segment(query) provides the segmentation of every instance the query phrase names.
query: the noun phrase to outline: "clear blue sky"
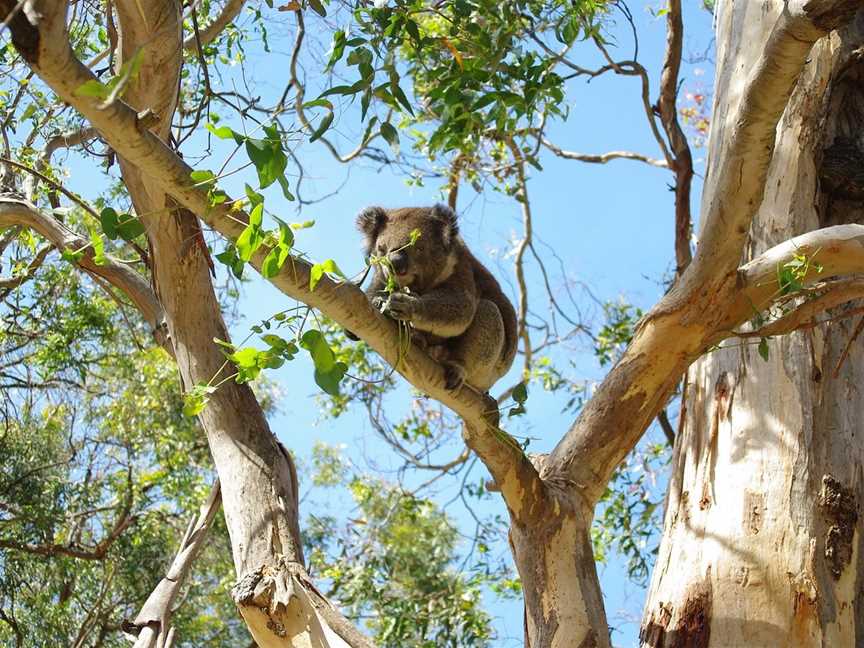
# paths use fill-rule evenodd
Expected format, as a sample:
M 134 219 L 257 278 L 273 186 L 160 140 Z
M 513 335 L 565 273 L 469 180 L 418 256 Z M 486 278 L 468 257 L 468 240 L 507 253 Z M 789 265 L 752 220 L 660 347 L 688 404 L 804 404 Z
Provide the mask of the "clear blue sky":
M 561 160 L 546 152 L 542 158 L 543 172 L 532 169 L 529 186 L 537 240 L 553 247 L 562 260 L 568 279 L 584 282 L 602 301 L 622 295 L 630 302 L 647 309 L 662 295 L 662 278 L 673 266 L 673 196 L 668 187 L 672 180 L 670 172 L 629 161 L 617 161 L 604 166 Z M 407 187 L 404 177 L 368 161 L 340 166 L 322 146 L 305 144 L 298 152 L 306 171 L 304 194 L 307 198 L 334 195 L 297 213 L 295 203 L 278 204 L 277 191 L 269 191 L 267 208 L 292 220 L 315 219 L 315 227 L 298 233 L 297 246 L 314 259 L 334 258 L 349 276 L 363 268 L 359 237 L 353 227 L 354 215 L 363 207 L 374 203 L 389 207 L 430 204 L 441 200 L 440 186 L 433 181 L 423 188 Z M 549 137 L 563 148 L 588 153 L 625 149 L 661 158 L 642 111 L 637 78 L 606 75 L 590 82 L 572 81 L 568 97 L 571 113 L 567 123 L 553 125 Z M 401 464 L 374 436 L 364 414 L 358 407 L 336 421 L 322 419 L 314 402 L 316 391 L 310 381 L 311 365 L 306 357 L 299 358 L 274 374 L 285 392 L 270 423 L 281 440 L 301 458 L 307 457 L 315 440 L 344 445 L 344 454 L 361 467 L 373 462 L 377 467 L 395 469 Z M 490 266 L 512 296 L 512 262 L 500 258 L 522 229 L 518 203 L 491 191 L 479 196 L 464 187 L 459 206 L 463 236 L 480 258 Z M 616 647 L 636 646 L 644 591 L 628 582 L 615 555 L 599 570 Z M 528 419 L 510 427 L 512 432 L 533 437 L 530 451 L 549 452 L 573 421 L 560 413 L 564 401 L 544 395 L 536 387 L 530 395 Z M 662 6 L 662 2 L 630 3 L 639 33 L 639 61 L 650 71 L 655 100 L 665 36 L 665 22 L 648 11 Z M 237 341 L 248 335 L 248 325 L 292 304 L 257 276 L 244 286 L 240 309 L 247 317 L 231 332 Z M 254 89 L 279 88 L 284 82 L 291 42 L 288 28 L 271 31 L 273 53 L 264 65 L 254 65 L 248 80 Z M 521 646 L 522 603 L 502 603 L 489 596 L 489 610 L 496 616 L 497 646 Z M 685 11 L 685 56 L 702 54 L 711 44 L 711 15 L 689 2 Z M 712 84 L 712 65 L 707 61 L 682 66 L 683 90 L 703 91 Z M 589 352 L 578 349 L 570 353 L 577 373 L 590 380 L 603 377 Z M 621 19 L 612 32 L 620 41 L 619 57 L 630 58 L 633 50 L 628 26 Z M 348 109 L 336 119 L 335 132 L 357 133 L 357 115 Z M 546 309 L 535 268 L 528 271 L 535 310 Z M 597 59 L 587 44 L 574 55 L 584 66 Z M 550 263 L 553 284 L 561 285 L 564 279 L 557 263 Z M 704 148 L 694 150 L 697 173 L 704 169 Z M 698 214 L 701 184 L 698 177 L 694 187 L 694 214 Z M 465 512 L 453 508 L 454 519 L 467 524 Z M 241 177 L 226 184 L 242 193 Z M 448 499 L 453 486 L 440 492 L 441 501 Z M 503 505 L 496 501 L 497 512 L 506 515 Z M 407 408 L 410 395 L 401 389 Z M 587 301 L 582 305 L 589 314 L 592 308 Z

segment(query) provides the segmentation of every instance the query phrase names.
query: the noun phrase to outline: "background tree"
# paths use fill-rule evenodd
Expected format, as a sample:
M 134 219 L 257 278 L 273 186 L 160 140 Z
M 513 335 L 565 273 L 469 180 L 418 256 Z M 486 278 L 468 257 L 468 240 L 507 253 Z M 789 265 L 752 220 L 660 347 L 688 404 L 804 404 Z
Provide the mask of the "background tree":
M 779 335 L 858 295 L 857 273 L 861 268 L 857 226 L 828 226 L 743 261 L 751 222 L 762 200 L 777 126 L 813 44 L 851 21 L 859 3 L 834 1 L 783 4 L 751 21 L 767 33 L 748 39 L 756 63 L 733 92 L 719 85 L 714 113 L 731 125 L 727 136 L 715 142 L 696 255 L 689 248 L 691 155 L 675 111 L 682 46 L 681 5 L 674 1 L 662 11 L 667 23 L 667 53 L 654 106 L 647 70 L 636 60 L 616 60 L 604 35 L 614 9 L 631 22 L 629 11 L 618 2 L 408 4 L 351 7 L 350 28 L 332 30 L 332 46 L 317 98 L 312 99 L 300 69 L 316 62 L 315 52 L 303 53 L 307 17 L 330 13 L 318 1 L 279 7 L 296 21 L 288 84 L 280 96 L 264 100 L 252 89 L 222 91 L 223 66 L 243 47 L 243 35 L 229 25 L 244 5 L 231 1 L 211 16 L 210 4 L 157 3 L 144 16 L 138 3 L 119 1 L 105 8 L 28 0 L 0 2 L 14 45 L 5 47 L 10 84 L 6 129 L 28 121 L 35 125 L 11 141 L 5 131 L 4 181 L 12 192 L 0 207 L 16 290 L 38 274 L 51 247 L 31 244 L 33 231 L 116 298 L 128 299 L 179 367 L 187 414 L 199 416 L 218 473 L 237 582 L 231 594 L 256 642 L 262 646 L 291 645 L 306 635 L 336 645 L 370 644 L 311 583 L 300 535 L 297 474 L 290 454 L 274 439 L 249 381 L 306 351 L 313 358 L 316 383 L 333 398 L 326 407 L 338 415 L 352 398 L 366 406 L 376 432 L 413 466 L 446 475 L 474 461 L 467 452 L 439 465 L 429 459 L 458 425 L 434 405 L 419 403 L 403 421 L 395 420 L 385 400 L 392 378 L 364 348 L 344 347 L 323 316 L 357 333 L 410 383 L 461 417 L 464 441 L 493 478 L 474 492 L 498 491 L 507 508 L 510 541 L 524 596 L 528 645 L 609 645 L 608 628 L 591 545 L 592 513 L 606 494 L 607 531 L 619 521 L 649 524 L 653 505 L 616 514 L 616 486 L 635 484 L 619 466 L 656 417 L 670 441 L 675 437 L 664 409 L 688 365 L 729 338 Z M 521 203 L 524 229 L 514 253 L 523 378 L 566 392 L 579 417 L 549 455 L 525 455 L 523 445 L 499 427 L 499 406 L 524 414 L 524 381 L 508 385 L 498 401 L 469 389 L 447 393 L 439 367 L 409 342 L 411 333 L 380 316 L 342 275 L 335 260 L 312 264 L 294 251 L 296 227 L 273 212 L 271 185 L 301 202 L 304 166 L 292 144 L 300 136 L 319 141 L 343 163 L 362 158 L 402 166 L 416 181 L 445 177 L 455 204 L 461 179 L 502 191 Z M 677 282 L 645 316 L 608 303 L 603 327 L 596 331 L 563 308 L 535 246 L 528 178 L 542 148 L 562 157 L 597 163 L 623 157 L 667 168 L 674 173 Z M 350 480 L 369 534 L 352 534 L 340 546 L 344 554 L 364 545 L 378 548 L 359 574 L 347 575 L 324 541 L 333 525 L 313 522 L 310 548 L 328 566 L 323 581 L 353 619 L 377 611 L 370 626 L 379 642 L 484 642 L 488 624 L 473 602 L 479 582 L 435 572 L 452 563 L 452 538 L 434 506 L 413 494 Z M 662 155 L 658 160 L 639 153 L 573 154 L 548 139 L 547 125 L 567 112 L 561 107 L 568 78 L 610 73 L 640 80 L 643 111 Z M 299 305 L 277 312 L 253 328 L 259 347 L 231 344 L 211 279 L 212 263 L 199 219 L 230 243 L 217 257 L 239 278 L 248 263 Z M 116 157 L 130 204 L 115 191 L 94 206 L 63 188 L 50 164 L 52 147 L 84 145 L 89 158 L 94 136 L 106 142 L 109 167 Z M 647 622 L 646 642 L 710 641 L 710 597 L 699 592 Z M 591 395 L 540 352 L 584 334 L 602 363 L 615 363 Z M 161 582 L 135 622 L 139 644 L 168 635 L 177 579 Z M 59 547 L 97 551 L 123 534 L 135 483 L 126 459 L 125 503 L 109 506 L 117 527 L 91 539 L 65 529 Z M 363 123 L 356 147 L 343 154 L 328 132 L 338 111 L 333 96 L 357 97 Z M 467 608 L 444 604 L 428 617 L 411 610 L 411 596 L 386 599 L 396 582 L 428 598 L 431 591 L 466 594 Z M 536 321 L 529 306 L 525 266 L 530 252 L 549 297 L 550 319 Z M 187 534 L 168 574 L 185 573 L 212 515 L 204 512 Z M 218 141 L 230 146 L 219 171 L 186 163 Z M 238 201 L 226 193 L 238 154 L 254 169 Z M 583 67 L 570 58 L 577 38 L 585 38 L 603 60 L 598 68 Z M 846 528 L 858 522 L 844 490 L 822 497 L 840 511 Z M 255 8 L 253 26 L 267 49 L 269 15 Z M 41 387 L 28 377 L 10 403 L 16 408 Z M 416 560 L 423 539 L 442 554 L 434 560 Z M 346 397 L 339 387 L 352 369 L 361 377 Z M 5 621 L 19 643 L 27 637 L 16 618 Z M 75 126 L 58 139 L 45 136 L 48 126 Z M 399 539 L 409 524 L 419 539 L 407 548 Z M 846 544 L 832 541 L 826 554 L 845 556 Z M 290 159 L 301 178 L 292 186 L 285 174 Z M 624 552 L 639 561 L 640 547 L 623 543 Z M 372 587 L 380 568 L 390 588 Z M 74 470 L 54 479 L 69 484 L 78 476 Z M 483 523 L 478 538 L 501 527 Z M 63 358 L 61 341 L 46 356 Z M 50 530 L 37 539 L 55 548 Z M 135 253 L 141 274 L 125 261 Z M 20 537 L 9 548 L 27 553 Z M 214 103 L 234 113 L 223 119 Z M 77 208 L 62 209 L 60 194 Z M 70 323 L 65 340 L 78 339 Z M 107 56 L 108 68 L 92 72 Z M 753 318 L 756 331 L 740 327 Z M 81 222 L 89 237 L 74 233 Z

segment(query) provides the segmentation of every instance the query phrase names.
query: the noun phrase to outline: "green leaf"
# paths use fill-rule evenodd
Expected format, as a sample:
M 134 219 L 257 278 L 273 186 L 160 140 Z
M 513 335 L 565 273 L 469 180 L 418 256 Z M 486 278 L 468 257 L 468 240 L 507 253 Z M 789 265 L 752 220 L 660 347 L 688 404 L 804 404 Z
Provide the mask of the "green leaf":
M 118 223 L 118 216 L 116 212 L 113 208 L 107 207 L 100 212 L 100 222 L 104 233 L 110 240 L 114 240 L 118 238 L 118 233 L 117 229 Z
M 496 101 L 500 98 L 500 94 L 497 92 L 490 92 L 480 97 L 471 107 L 471 111 L 477 111 L 491 104 Z
M 18 119 L 19 121 L 23 121 L 34 115 L 37 109 L 37 105 L 34 103 L 30 103 Z
M 388 122 L 383 122 L 380 127 L 380 132 L 382 136 L 390 145 L 394 151 L 398 152 L 399 146 L 399 138 L 397 130 Z
M 521 404 L 516 406 L 509 409 L 508 413 L 508 417 L 523 415 L 527 412 L 526 408 Z
M 415 45 L 418 46 L 421 44 L 421 38 L 417 24 L 411 20 L 406 20 L 405 27 L 409 35 L 413 40 Z
M 301 106 L 305 109 L 307 108 L 318 107 L 323 107 L 329 110 L 333 111 L 333 104 L 329 100 L 325 99 L 319 97 L 319 98 L 305 103 Z
M 94 251 L 92 259 L 96 265 L 104 265 L 107 261 L 104 249 L 104 242 L 99 233 L 94 230 L 90 232 L 90 242 Z
M 216 180 L 216 176 L 212 171 L 206 170 L 195 170 L 190 173 L 190 178 L 193 182 L 195 186 L 203 186 L 209 184 L 215 184 Z
M 321 0 L 309 0 L 309 6 L 317 13 L 322 17 L 326 17 L 327 13 L 326 10 L 320 1 Z
M 339 396 L 339 387 L 342 379 L 347 371 L 347 365 L 342 362 L 337 362 L 329 372 L 323 372 L 316 369 L 314 373 L 314 377 L 315 381 L 323 391 L 330 395 L 335 396 Z
M 278 219 L 276 219 L 279 225 L 279 232 L 278 245 L 286 247 L 289 251 L 293 245 L 294 241 L 294 235 L 290 226 Z
M 261 351 L 253 347 L 244 347 L 227 356 L 237 366 L 238 372 L 234 380 L 238 383 L 245 383 L 253 380 L 257 378 L 262 368 L 278 368 L 282 363 L 274 363 L 272 354 Z
M 253 347 L 244 347 L 229 355 L 229 357 L 238 367 L 245 368 L 256 367 L 258 363 L 259 350 Z
M 238 257 L 236 249 L 233 245 L 229 245 L 223 252 L 216 255 L 216 259 L 231 269 L 236 278 L 241 279 L 245 263 Z
M 758 353 L 766 363 L 769 359 L 769 353 L 768 338 L 760 338 L 760 341 L 758 347 Z
M 399 102 L 411 116 L 414 116 L 414 112 L 412 107 L 409 102 L 407 97 L 401 88 L 398 84 L 392 84 L 391 87 L 391 91 L 395 97 Z
M 315 141 L 321 137 L 325 133 L 332 123 L 334 118 L 334 113 L 330 110 L 324 117 L 321 121 L 318 127 L 310 137 L 310 143 Z
M 268 135 L 267 139 L 247 138 L 246 143 L 247 155 L 254 165 L 258 174 L 261 189 L 269 186 L 282 176 L 287 165 L 287 158 L 282 148 L 281 136 L 275 126 L 265 127 L 265 131 Z
M 365 119 L 371 100 L 372 95 L 371 91 L 367 89 L 361 97 L 361 122 Z M 364 141 L 368 138 L 368 134 L 371 130 L 374 122 L 370 121 L 370 124 L 367 128 L 367 132 L 364 136 L 363 141 Z
M 76 264 L 80 261 L 84 254 L 84 250 L 74 250 L 67 248 L 61 251 L 61 258 L 66 261 L 70 263 Z
M 123 214 L 118 217 L 118 222 L 116 230 L 120 237 L 129 242 L 145 233 L 145 229 L 143 223 L 137 218 L 129 214 Z
M 335 364 L 335 355 L 327 343 L 321 331 L 316 329 L 312 329 L 305 332 L 301 338 L 300 342 L 300 346 L 309 352 L 317 371 L 328 374 Z
M 253 208 L 259 205 L 263 204 L 264 199 L 263 195 L 258 193 L 249 185 L 245 183 L 245 192 L 250 203 Z
M 329 274 L 333 274 L 345 279 L 345 276 L 339 268 L 333 259 L 329 259 L 321 263 L 313 265 L 310 274 L 310 291 L 314 291 L 317 285 L 325 272 Z
M 263 204 L 257 204 L 251 211 L 249 217 L 249 223 L 238 238 L 235 244 L 240 261 L 248 262 L 264 241 L 264 235 L 261 228 L 263 213 Z
M 523 381 L 518 384 L 513 388 L 512 393 L 512 397 L 514 401 L 521 404 L 526 402 L 528 397 L 527 384 Z
M 255 227 L 260 228 L 263 220 L 263 203 L 257 203 L 250 212 L 249 217 L 249 224 Z
M 230 128 L 226 126 L 218 127 L 215 126 L 211 123 L 207 123 L 205 127 L 208 131 L 217 137 L 221 139 L 230 139 L 235 138 L 235 132 Z
M 283 174 L 278 177 L 278 182 L 282 190 L 284 196 L 288 201 L 293 201 L 295 198 L 291 192 L 287 179 Z
M 111 89 L 105 84 L 95 79 L 92 79 L 77 87 L 73 94 L 82 97 L 90 97 L 104 100 L 110 95 Z
M 215 392 L 217 388 L 205 383 L 198 383 L 189 391 L 183 395 L 184 404 L 183 409 L 183 413 L 187 416 L 192 417 L 202 412 L 204 408 L 209 400 L 208 395 Z
M 337 30 L 334 34 L 331 55 L 325 69 L 328 70 L 332 69 L 335 64 L 342 58 L 346 44 L 346 36 L 344 30 Z
M 326 393 L 333 395 L 339 395 L 339 385 L 347 370 L 347 364 L 335 361 L 335 355 L 327 343 L 321 331 L 313 329 L 306 332 L 301 338 L 300 346 L 309 352 L 315 365 L 314 380 Z
M 281 268 L 278 262 L 279 254 L 278 248 L 273 248 L 268 253 L 262 263 L 261 270 L 261 275 L 266 279 L 276 276 Z

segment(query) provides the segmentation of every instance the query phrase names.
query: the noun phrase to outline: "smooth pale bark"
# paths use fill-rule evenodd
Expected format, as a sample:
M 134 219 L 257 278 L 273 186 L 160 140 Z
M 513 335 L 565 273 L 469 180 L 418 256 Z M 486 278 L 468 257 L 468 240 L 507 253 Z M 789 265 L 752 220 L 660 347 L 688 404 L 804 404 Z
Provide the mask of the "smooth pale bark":
M 683 406 L 683 427 L 677 438 L 662 541 L 643 621 L 642 640 L 645 646 L 851 647 L 864 644 L 864 610 L 858 593 L 862 585 L 861 527 L 858 514 L 864 482 L 861 468 L 864 452 L 860 434 L 864 401 L 864 347 L 856 340 L 839 371 L 835 370 L 860 318 L 841 318 L 849 304 L 822 315 L 832 322 L 770 340 L 768 362 L 761 360 L 753 339 L 704 356 L 688 371 Z M 827 226 L 862 220 L 864 202 L 826 191 L 824 171 L 827 150 L 838 136 L 851 138 L 862 151 L 864 115 L 863 67 L 852 52 L 864 42 L 860 19 L 817 43 L 781 121 L 761 207 L 752 227 L 748 258 L 794 235 Z M 784 2 L 718 2 L 717 79 L 708 176 L 702 207 L 720 199 L 717 180 L 728 163 L 724 142 L 736 124 L 733 117 L 745 80 Z M 821 277 L 828 277 L 861 253 L 860 226 L 843 226 L 825 243 L 817 235 L 802 236 L 802 246 L 780 245 L 743 268 L 738 277 L 751 295 L 777 291 L 776 270 L 795 252 L 826 263 Z M 860 296 L 860 280 L 843 282 L 850 296 Z

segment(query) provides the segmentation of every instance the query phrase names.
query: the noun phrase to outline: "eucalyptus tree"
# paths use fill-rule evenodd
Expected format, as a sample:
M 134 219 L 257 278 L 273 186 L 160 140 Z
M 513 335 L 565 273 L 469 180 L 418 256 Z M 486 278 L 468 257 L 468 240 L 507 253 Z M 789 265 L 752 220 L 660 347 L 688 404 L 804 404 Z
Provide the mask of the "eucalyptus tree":
M 718 453 L 730 438 L 729 417 L 732 388 L 728 372 L 714 384 L 715 403 L 702 405 L 714 360 L 749 338 L 772 363 L 771 338 L 805 326 L 816 329 L 819 314 L 860 297 L 860 225 L 839 223 L 830 210 L 821 221 L 806 206 L 795 229 L 770 229 L 773 241 L 752 227 L 763 203 L 786 227 L 792 199 L 802 185 L 790 170 L 798 138 L 812 138 L 799 175 L 814 188 L 817 141 L 829 116 L 844 120 L 836 132 L 849 136 L 854 95 L 831 108 L 821 92 L 853 68 L 857 1 L 770 2 L 753 17 L 747 5 L 727 2 L 717 6 L 721 52 L 708 177 L 695 255 L 689 246 L 691 157 L 675 108 L 682 33 L 680 1 L 670 2 L 667 13 L 667 50 L 656 107 L 650 100 L 647 71 L 637 61 L 612 58 L 600 28 L 616 2 L 379 3 L 354 7 L 351 30 L 334 30 L 328 68 L 347 79 L 311 98 L 294 56 L 284 94 L 272 107 L 218 88 L 207 67 L 214 38 L 241 47 L 229 25 L 245 3 L 229 2 L 211 18 L 207 3 L 188 8 L 170 0 L 148 5 L 118 0 L 103 14 L 90 4 L 35 0 L 2 0 L 0 9 L 12 38 L 4 53 L 25 89 L 35 84 L 39 119 L 65 118 L 79 126 L 65 141 L 71 145 L 99 137 L 117 158 L 131 207 L 84 208 L 91 236 L 78 235 L 55 214 L 60 194 L 81 201 L 39 170 L 46 161 L 32 152 L 39 130 L 4 163 L 4 181 L 17 192 L 0 201 L 0 225 L 32 229 L 79 267 L 125 294 L 178 364 L 188 414 L 198 417 L 219 475 L 236 576 L 232 596 L 258 646 L 371 644 L 311 582 L 300 536 L 297 474 L 290 453 L 274 439 L 249 380 L 307 350 L 315 363 L 315 381 L 327 393 L 336 393 L 350 367 L 300 309 L 279 312 L 260 329 L 264 350 L 231 343 L 211 279 L 212 264 L 202 226 L 230 242 L 218 259 L 239 275 L 248 264 L 282 292 L 355 333 L 413 385 L 461 417 L 465 445 L 486 467 L 509 514 L 509 537 L 524 596 L 526 645 L 606 646 L 611 643 L 590 539 L 593 512 L 623 458 L 636 446 L 694 361 L 703 363 L 683 392 L 692 432 L 676 438 L 677 468 L 663 561 L 687 548 L 694 556 L 690 571 L 658 574 L 643 640 L 652 645 L 722 645 L 732 636 L 765 642 L 778 625 L 813 643 L 831 635 L 855 643 L 839 614 L 852 615 L 857 497 L 847 451 L 807 445 L 808 431 L 780 456 L 792 461 L 814 451 L 827 470 L 818 495 L 805 478 L 782 491 L 795 492 L 805 536 L 769 570 L 756 558 L 733 569 L 710 542 L 737 556 L 739 537 L 727 527 L 714 532 L 711 489 L 728 462 L 730 484 L 741 484 L 735 452 Z M 409 139 L 426 160 L 446 158 L 453 202 L 460 179 L 494 182 L 522 203 L 525 229 L 517 259 L 533 251 L 526 171 L 543 147 L 567 157 L 544 133 L 546 121 L 560 117 L 566 77 L 609 72 L 640 78 L 645 116 L 662 154 L 657 160 L 624 151 L 583 161 L 629 158 L 666 167 L 674 173 L 677 280 L 666 295 L 639 320 L 625 349 L 549 455 L 529 455 L 501 426 L 498 400 L 474 390 L 447 391 L 440 366 L 410 342 L 410 333 L 378 313 L 331 259 L 312 264 L 294 250 L 295 229 L 283 217 L 265 221 L 265 189 L 276 184 L 288 200 L 298 191 L 285 178 L 293 132 L 281 124 L 286 113 L 296 117 L 298 128 L 345 162 L 362 155 L 384 159 L 373 141 L 382 140 L 394 150 Z M 221 171 L 193 167 L 179 154 L 187 136 L 203 129 L 246 154 L 258 180 L 239 197 L 226 194 Z M 327 135 L 336 111 L 332 96 L 358 96 L 364 128 L 356 149 L 342 154 Z M 743 498 L 747 529 L 790 535 L 760 520 L 768 495 L 756 489 L 725 489 Z M 173 596 L 165 595 L 159 610 L 139 618 L 139 643 L 165 635 Z M 524 282 L 516 266 L 525 377 L 535 369 Z M 329 12 L 319 0 L 277 7 L 295 19 L 295 54 L 306 36 L 305 17 Z M 146 263 L 146 279 L 108 251 L 104 239 L 128 241 Z M 209 119 L 209 106 L 218 99 L 261 124 L 252 129 Z M 592 41 L 606 60 L 598 70 L 581 67 L 569 55 L 579 37 Z M 769 382 L 747 411 L 790 417 L 790 407 L 771 413 Z M 185 56 L 199 63 L 198 102 L 186 87 Z M 837 163 L 829 168 L 843 198 L 855 191 Z M 779 606 L 775 588 L 733 589 L 785 579 L 787 599 Z M 853 435 L 852 428 L 829 412 L 825 432 Z M 182 572 L 194 546 L 194 530 L 174 562 Z M 809 348 L 811 359 L 834 353 L 838 346 L 823 341 Z M 508 388 L 516 414 L 525 408 L 522 384 Z M 764 617 L 754 621 L 748 600 L 765 594 Z M 838 359 L 838 372 L 854 372 L 851 352 Z M 749 613 L 724 618 L 732 597 Z M 683 489 L 687 478 L 699 479 L 699 499 Z M 703 524 L 703 535 L 691 538 L 693 518 Z M 700 457 L 706 469 L 692 473 L 692 457 Z M 405 155 L 399 161 L 410 169 L 419 156 Z M 31 181 L 16 185 L 19 170 Z M 808 479 L 810 465 L 795 466 Z

